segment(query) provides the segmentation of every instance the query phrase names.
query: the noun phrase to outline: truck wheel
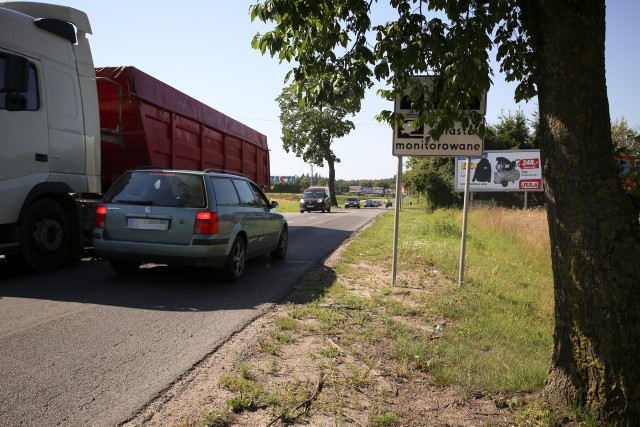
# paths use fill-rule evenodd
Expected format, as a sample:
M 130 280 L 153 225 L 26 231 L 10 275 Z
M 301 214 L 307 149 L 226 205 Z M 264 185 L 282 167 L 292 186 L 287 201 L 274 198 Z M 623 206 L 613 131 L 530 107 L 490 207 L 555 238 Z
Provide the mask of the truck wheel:
M 246 246 L 242 237 L 237 237 L 233 244 L 226 263 L 223 269 L 225 279 L 230 282 L 234 282 L 238 281 L 244 272 L 246 259 Z
M 111 260 L 110 264 L 113 271 L 121 275 L 132 275 L 138 272 L 140 266 L 140 262 L 129 261 L 123 260 Z
M 20 241 L 22 248 L 22 256 L 28 268 L 34 271 L 39 272 L 54 269 L 62 265 L 69 255 L 71 231 L 69 221 L 63 208 L 57 203 L 50 199 L 42 199 L 35 202 L 29 209 L 23 219 L 20 234 Z
M 282 230 L 278 243 L 275 249 L 270 254 L 273 259 L 278 260 L 283 259 L 286 255 L 288 247 L 288 230 L 286 226 Z

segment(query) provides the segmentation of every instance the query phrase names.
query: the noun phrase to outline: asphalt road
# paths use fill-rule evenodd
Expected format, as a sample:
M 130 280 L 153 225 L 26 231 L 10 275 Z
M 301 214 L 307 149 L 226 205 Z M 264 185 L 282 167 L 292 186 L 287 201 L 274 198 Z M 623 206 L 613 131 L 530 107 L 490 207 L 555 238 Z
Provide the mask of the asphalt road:
M 319 263 L 345 240 L 384 209 L 339 210 L 323 213 L 286 214 L 290 227 L 290 243 L 287 259 L 272 263 L 268 256 L 250 261 L 242 281 L 232 285 L 218 280 L 213 271 L 159 266 L 146 266 L 140 274 L 132 278 L 116 276 L 105 261 L 86 260 L 78 264 L 46 274 L 28 274 L 16 272 L 0 258 L 0 426 L 114 426 L 122 423 L 235 333 L 283 299 L 303 273 Z

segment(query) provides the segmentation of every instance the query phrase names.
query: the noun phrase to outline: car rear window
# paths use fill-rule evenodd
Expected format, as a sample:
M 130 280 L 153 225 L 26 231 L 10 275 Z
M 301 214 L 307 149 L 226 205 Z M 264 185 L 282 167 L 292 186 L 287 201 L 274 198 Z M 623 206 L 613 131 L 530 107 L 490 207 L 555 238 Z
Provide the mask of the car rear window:
M 205 208 L 205 195 L 203 181 L 201 176 L 192 174 L 157 171 L 131 171 L 122 175 L 104 197 L 105 203 L 122 204 L 134 204 L 173 207 L 194 208 Z

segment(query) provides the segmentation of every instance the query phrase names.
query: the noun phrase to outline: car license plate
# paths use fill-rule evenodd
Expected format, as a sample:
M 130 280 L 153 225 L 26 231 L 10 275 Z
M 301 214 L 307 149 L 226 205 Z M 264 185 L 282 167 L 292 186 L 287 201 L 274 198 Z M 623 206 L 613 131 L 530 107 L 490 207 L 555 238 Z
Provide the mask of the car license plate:
M 164 231 L 168 230 L 169 220 L 165 219 L 136 218 L 127 218 L 127 228 L 131 229 L 150 230 L 159 230 Z

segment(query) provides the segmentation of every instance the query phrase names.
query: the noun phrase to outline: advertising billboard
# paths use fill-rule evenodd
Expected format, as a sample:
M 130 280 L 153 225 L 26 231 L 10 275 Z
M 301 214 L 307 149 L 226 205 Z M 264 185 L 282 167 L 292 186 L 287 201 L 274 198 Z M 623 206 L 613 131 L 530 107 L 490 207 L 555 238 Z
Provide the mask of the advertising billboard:
M 366 195 L 372 194 L 383 195 L 385 194 L 385 189 L 382 187 L 374 187 L 354 186 L 350 186 L 349 188 L 349 192 L 352 193 L 360 193 Z
M 295 176 L 270 176 L 270 181 L 273 183 L 294 183 L 297 177 Z
M 481 157 L 471 157 L 469 188 L 470 192 L 489 191 L 497 192 L 504 191 L 544 191 L 543 184 L 542 165 L 540 155 L 540 150 L 496 150 L 492 151 L 485 151 Z M 464 192 L 467 157 L 457 157 L 456 161 L 455 182 L 456 191 Z

